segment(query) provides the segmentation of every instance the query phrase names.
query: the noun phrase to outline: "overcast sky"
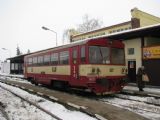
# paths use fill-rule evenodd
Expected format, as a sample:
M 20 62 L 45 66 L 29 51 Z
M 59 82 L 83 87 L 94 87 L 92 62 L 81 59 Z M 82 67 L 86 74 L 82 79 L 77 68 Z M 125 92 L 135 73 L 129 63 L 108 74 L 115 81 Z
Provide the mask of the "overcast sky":
M 45 26 L 57 32 L 58 38 L 58 45 L 62 45 L 62 34 L 65 29 L 74 27 L 80 23 L 82 23 L 82 17 L 86 14 L 93 18 L 97 18 L 103 21 L 103 27 L 108 26 L 122 22 L 129 21 L 131 17 L 130 10 L 135 7 L 143 11 L 147 12 L 156 16 L 160 17 L 160 0 L 0 0 L 0 56 L 0 60 L 3 60 L 11 55 L 12 57 L 16 55 L 16 48 L 18 44 L 22 53 L 26 53 L 29 48 L 32 52 L 56 46 L 55 38 L 56 38 L 54 33 L 41 29 L 42 26 Z M 9 50 L 2 50 L 1 48 L 5 48 Z

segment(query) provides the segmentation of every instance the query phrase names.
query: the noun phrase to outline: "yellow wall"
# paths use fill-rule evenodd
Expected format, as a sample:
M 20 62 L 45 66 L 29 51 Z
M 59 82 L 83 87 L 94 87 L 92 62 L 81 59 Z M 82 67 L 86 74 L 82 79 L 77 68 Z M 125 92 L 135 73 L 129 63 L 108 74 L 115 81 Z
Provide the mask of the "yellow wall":
M 77 35 L 76 33 L 76 35 L 72 37 L 72 41 L 75 41 L 85 39 L 91 38 L 95 37 L 109 34 L 122 31 L 129 29 L 133 29 L 132 28 L 131 22 L 130 22 L 123 24 L 119 24 L 104 28 L 97 30 L 82 34 Z M 137 9 L 138 8 L 135 8 L 131 10 L 131 14 L 132 18 L 136 18 L 140 20 L 140 27 L 142 27 L 155 24 L 160 23 L 160 18 L 147 13 Z
M 77 35 L 73 36 L 72 41 L 76 41 L 86 39 L 95 37 L 109 34 L 122 31 L 127 30 L 132 28 L 131 25 L 131 23 L 127 23 L 127 24 L 120 25 L 118 26 L 108 27 L 101 29 L 97 30 L 99 31 L 94 31 L 84 34 L 80 34 L 76 36 Z
M 138 8 L 135 8 L 131 10 L 132 19 L 133 18 L 138 18 L 140 21 L 140 27 L 142 27 L 146 26 L 160 23 L 160 18 L 147 13 L 137 9 Z
M 28 67 L 27 72 L 30 73 L 34 73 L 41 74 L 41 72 L 45 72 L 45 74 L 58 74 L 56 75 L 60 74 L 65 75 L 70 75 L 70 66 L 68 65 L 65 66 L 49 66 L 33 67 Z M 55 72 L 51 70 L 54 69 L 55 69 L 55 67 L 56 67 L 56 72 L 55 70 Z

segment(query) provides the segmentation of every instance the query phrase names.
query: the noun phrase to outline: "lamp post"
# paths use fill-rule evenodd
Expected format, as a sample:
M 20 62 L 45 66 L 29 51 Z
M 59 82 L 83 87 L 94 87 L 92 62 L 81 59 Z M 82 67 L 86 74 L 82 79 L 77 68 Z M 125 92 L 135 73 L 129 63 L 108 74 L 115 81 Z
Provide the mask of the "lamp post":
M 47 30 L 52 32 L 56 34 L 56 47 L 57 45 L 57 32 L 54 31 L 46 27 L 42 26 L 42 27 L 43 30 Z

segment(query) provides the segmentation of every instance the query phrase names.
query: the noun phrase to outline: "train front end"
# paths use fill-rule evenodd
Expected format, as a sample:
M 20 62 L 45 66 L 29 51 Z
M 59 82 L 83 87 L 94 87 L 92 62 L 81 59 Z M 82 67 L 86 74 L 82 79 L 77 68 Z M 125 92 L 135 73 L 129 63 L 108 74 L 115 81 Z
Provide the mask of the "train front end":
M 103 41 L 100 43 L 93 43 L 88 45 L 88 65 L 82 66 L 81 65 L 81 70 L 84 71 L 88 79 L 88 83 L 87 84 L 89 89 L 93 92 L 97 94 L 107 94 L 116 93 L 121 91 L 125 85 L 127 80 L 127 71 L 125 63 L 125 57 L 124 48 L 124 44 L 120 41 Z

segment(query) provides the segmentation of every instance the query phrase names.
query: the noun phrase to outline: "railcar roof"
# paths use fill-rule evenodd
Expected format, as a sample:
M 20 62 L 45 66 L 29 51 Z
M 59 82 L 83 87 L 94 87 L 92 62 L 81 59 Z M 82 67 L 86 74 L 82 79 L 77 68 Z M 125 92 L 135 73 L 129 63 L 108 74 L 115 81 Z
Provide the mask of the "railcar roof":
M 97 39 L 98 38 L 95 38 L 91 39 L 86 39 L 88 40 L 84 39 L 86 40 L 81 40 L 70 43 L 63 45 L 55 47 L 42 50 L 31 53 L 28 55 L 26 55 L 26 57 L 33 56 L 34 55 L 43 53 L 52 51 L 53 50 L 66 49 L 64 48 L 72 47 L 78 45 L 86 44 L 87 42 L 93 40 Z

